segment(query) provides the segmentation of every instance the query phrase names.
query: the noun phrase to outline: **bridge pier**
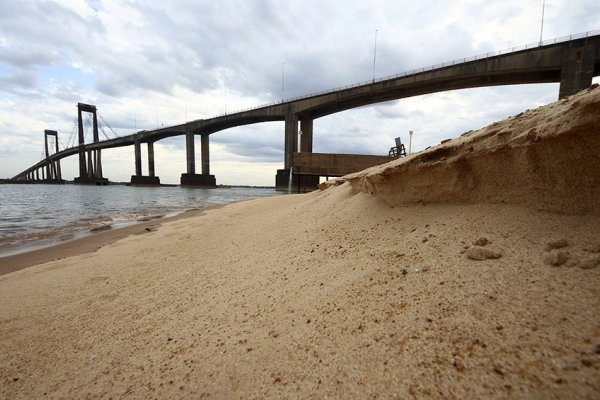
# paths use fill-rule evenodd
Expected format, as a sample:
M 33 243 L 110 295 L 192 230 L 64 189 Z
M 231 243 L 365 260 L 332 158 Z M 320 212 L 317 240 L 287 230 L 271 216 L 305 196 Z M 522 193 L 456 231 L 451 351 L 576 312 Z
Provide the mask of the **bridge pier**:
M 101 153 L 101 149 L 85 151 L 84 146 L 85 142 L 82 117 L 82 112 L 87 112 L 92 114 L 93 120 L 93 143 L 99 142 L 97 115 L 97 110 L 95 106 L 81 103 L 78 103 L 78 127 L 79 149 L 79 177 L 75 178 L 74 183 L 77 184 L 104 185 L 108 185 L 108 180 L 102 176 Z
M 300 117 L 300 152 L 307 152 L 312 153 L 313 149 L 313 119 L 308 117 Z
M 141 144 L 139 140 L 135 140 L 134 144 L 135 162 L 135 175 L 131 176 L 130 184 L 133 186 L 160 186 L 160 181 L 159 177 L 155 176 L 154 161 L 154 157 L 153 142 L 147 142 L 148 156 L 148 163 L 149 175 L 145 177 L 142 173 Z
M 148 158 L 148 165 L 149 175 L 150 177 L 154 177 L 159 181 L 156 183 L 160 183 L 160 182 L 159 178 L 155 176 L 155 171 L 154 154 L 154 150 L 153 146 L 154 142 L 148 142 L 147 144 Z
M 276 190 L 289 190 L 293 192 L 298 192 L 307 190 L 311 191 L 317 188 L 319 183 L 319 176 L 309 175 L 301 175 L 294 173 L 293 164 L 293 155 L 298 152 L 298 136 L 300 136 L 300 152 L 305 152 L 312 153 L 313 147 L 313 118 L 306 116 L 298 116 L 289 108 L 285 118 L 285 152 L 284 169 L 277 170 L 275 181 Z M 300 132 L 298 132 L 298 123 L 300 123 Z
M 276 190 L 285 191 L 290 191 L 293 193 L 312 191 L 318 188 L 320 178 L 319 176 L 293 173 L 293 169 L 278 169 L 276 176 Z M 290 180 L 290 173 L 292 174 L 291 181 Z
M 288 169 L 292 167 L 292 157 L 293 153 L 297 152 L 298 148 L 298 124 L 299 118 L 294 112 L 291 105 L 288 105 L 288 109 L 285 114 L 285 120 L 284 153 L 285 151 L 284 160 L 284 169 Z
M 205 133 L 201 134 L 201 174 L 196 174 L 195 167 L 195 137 L 193 132 L 189 131 L 186 134 L 186 151 L 187 173 L 182 173 L 180 183 L 182 187 L 216 187 L 216 180 L 215 176 L 210 174 L 209 149 L 209 134 Z
M 44 130 L 45 144 L 46 170 L 45 183 L 56 184 L 64 184 L 61 174 L 60 160 L 51 161 L 50 158 L 48 142 L 48 136 L 54 136 L 55 140 L 55 154 L 59 152 L 58 139 L 58 132 L 51 130 Z
M 585 43 L 571 47 L 571 46 L 564 48 L 562 52 L 560 84 L 559 93 L 559 99 L 563 98 L 576 93 L 591 86 L 594 75 L 596 54 L 596 46 L 592 43 Z

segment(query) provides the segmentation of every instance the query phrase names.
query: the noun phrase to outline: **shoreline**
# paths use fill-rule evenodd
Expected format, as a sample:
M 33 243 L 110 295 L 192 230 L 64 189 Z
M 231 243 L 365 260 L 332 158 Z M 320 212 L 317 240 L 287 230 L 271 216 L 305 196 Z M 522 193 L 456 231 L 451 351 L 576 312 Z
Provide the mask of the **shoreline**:
M 92 253 L 105 246 L 116 242 L 129 236 L 145 234 L 154 231 L 164 223 L 199 216 L 207 211 L 224 207 L 226 204 L 208 206 L 196 209 L 192 209 L 173 215 L 147 221 L 141 221 L 118 227 L 94 232 L 90 231 L 83 236 L 62 242 L 58 242 L 41 247 L 23 251 L 0 258 L 0 276 L 41 264 L 83 254 Z

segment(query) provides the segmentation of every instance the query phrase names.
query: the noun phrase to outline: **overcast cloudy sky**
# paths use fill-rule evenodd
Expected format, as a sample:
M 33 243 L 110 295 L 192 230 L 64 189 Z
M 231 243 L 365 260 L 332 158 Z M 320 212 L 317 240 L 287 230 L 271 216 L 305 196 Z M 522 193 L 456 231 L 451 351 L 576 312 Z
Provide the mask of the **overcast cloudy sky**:
M 375 76 L 384 76 L 486 52 L 536 42 L 540 39 L 542 0 L 449 0 L 445 1 L 383 0 L 276 0 L 212 1 L 64 0 L 58 1 L 0 0 L 0 177 L 12 177 L 41 159 L 44 128 L 59 131 L 61 145 L 66 145 L 73 134 L 77 102 L 96 104 L 99 113 L 112 129 L 103 128 L 108 136 L 185 122 L 305 94 L 372 79 L 375 37 L 377 29 Z M 407 130 L 414 130 L 413 149 L 418 150 L 489 123 L 558 99 L 558 84 L 541 84 L 454 91 L 394 101 L 347 111 L 315 120 L 314 152 L 386 154 L 397 135 L 408 141 Z M 227 130 L 211 135 L 211 170 L 220 184 L 273 185 L 276 169 L 283 167 L 283 122 L 271 122 Z M 543 40 L 600 29 L 600 2 L 596 0 L 546 0 Z M 157 174 L 163 183 L 177 183 L 185 167 L 184 137 L 163 140 L 155 145 Z M 134 172 L 133 148 L 107 150 L 103 154 L 104 175 L 114 181 L 127 181 Z M 76 174 L 76 156 L 62 161 L 65 178 L 72 179 Z

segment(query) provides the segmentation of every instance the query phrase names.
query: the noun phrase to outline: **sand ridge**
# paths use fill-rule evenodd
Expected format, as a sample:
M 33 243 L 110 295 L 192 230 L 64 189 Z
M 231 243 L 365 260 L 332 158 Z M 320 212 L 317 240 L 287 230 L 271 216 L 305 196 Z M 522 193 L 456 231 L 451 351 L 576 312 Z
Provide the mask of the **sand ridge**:
M 591 213 L 599 214 L 600 182 L 600 133 L 600 88 L 594 84 L 591 88 L 551 104 L 527 111 L 479 130 L 467 132 L 460 137 L 430 149 L 390 163 L 368 169 L 345 177 L 352 185 L 355 191 L 374 192 L 390 205 L 451 202 L 472 203 L 485 202 L 519 204 L 534 208 L 558 212 L 586 214 Z
M 166 223 L 145 235 L 130 236 L 90 253 L 41 264 L 0 277 L 0 398 L 545 398 L 597 398 L 600 394 L 600 226 L 597 210 L 559 213 L 524 202 L 473 201 L 393 202 L 378 181 L 376 190 L 362 190 L 364 182 L 351 177 L 327 189 L 305 195 L 287 195 L 232 204 L 199 216 Z M 586 199 L 596 188 L 583 186 L 574 195 Z

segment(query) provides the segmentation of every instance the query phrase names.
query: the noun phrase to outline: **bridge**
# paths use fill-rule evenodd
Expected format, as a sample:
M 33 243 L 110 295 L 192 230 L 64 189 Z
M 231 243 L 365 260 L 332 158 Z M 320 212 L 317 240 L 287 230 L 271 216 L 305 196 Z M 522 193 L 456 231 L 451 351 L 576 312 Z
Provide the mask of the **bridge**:
M 74 155 L 79 155 L 79 177 L 75 178 L 75 183 L 103 185 L 109 182 L 102 174 L 101 150 L 133 145 L 135 157 L 135 174 L 131 178 L 132 185 L 155 185 L 161 182 L 155 174 L 153 146 L 155 142 L 170 137 L 186 135 L 187 171 L 181 175 L 181 186 L 216 186 L 215 176 L 210 173 L 209 140 L 210 134 L 234 127 L 270 121 L 284 121 L 284 168 L 277 171 L 276 186 L 287 188 L 290 181 L 295 187 L 302 178 L 303 185 L 316 186 L 320 176 L 325 176 L 332 171 L 339 175 L 388 161 L 389 157 L 381 157 L 331 154 L 313 155 L 313 121 L 318 118 L 353 108 L 391 100 L 450 90 L 502 85 L 541 83 L 560 83 L 558 98 L 563 98 L 589 87 L 594 77 L 600 75 L 600 30 L 598 30 L 457 60 L 349 86 L 206 119 L 201 119 L 154 130 L 144 131 L 113 139 L 99 140 L 95 106 L 78 103 L 78 145 L 59 151 L 57 145 L 54 154 L 49 153 L 48 136 L 57 136 L 56 131 L 45 131 L 45 158 L 11 179 L 16 182 L 31 183 L 37 182 L 56 183 L 64 182 L 61 176 L 60 159 Z M 83 112 L 91 113 L 93 118 L 93 143 L 84 143 L 82 116 Z M 198 175 L 195 163 L 195 136 L 201 137 L 201 167 Z M 142 175 L 141 144 L 147 145 L 148 175 Z

